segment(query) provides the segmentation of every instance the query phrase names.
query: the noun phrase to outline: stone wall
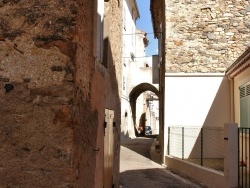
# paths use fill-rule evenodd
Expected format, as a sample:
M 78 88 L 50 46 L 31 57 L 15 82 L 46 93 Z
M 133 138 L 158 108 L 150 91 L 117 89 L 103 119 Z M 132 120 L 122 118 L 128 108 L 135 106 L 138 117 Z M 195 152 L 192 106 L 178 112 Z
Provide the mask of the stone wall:
M 103 163 L 104 122 L 105 116 L 104 112 L 105 108 L 109 109 L 114 111 L 116 127 L 114 130 L 115 135 L 114 146 L 114 184 L 118 187 L 119 163 L 120 137 L 120 113 L 121 75 L 121 34 L 122 28 L 121 15 L 122 5 L 118 5 L 118 1 L 114 0 L 110 0 L 109 3 L 108 13 L 109 19 L 109 35 L 108 39 L 109 47 L 109 62 L 106 69 L 93 55 L 93 50 L 91 49 L 93 38 L 89 38 L 93 35 L 93 30 L 87 29 L 93 27 L 89 21 L 96 18 L 90 16 L 93 15 L 93 11 L 86 11 L 91 9 L 93 3 L 86 3 L 80 4 L 80 10 L 85 10 L 78 14 L 79 23 L 76 37 L 79 42 L 79 47 L 77 48 L 76 63 L 77 70 L 75 78 L 76 90 L 75 105 L 73 110 L 74 138 L 75 147 L 74 159 L 75 157 L 74 166 L 77 170 L 77 187 L 85 186 L 82 187 L 103 187 Z M 100 150 L 95 154 L 94 150 Z
M 120 122 L 120 104 L 118 87 L 120 83 L 121 45 L 120 37 L 121 33 L 121 5 L 117 6 L 118 1 L 110 0 L 111 7 L 110 12 L 113 22 L 110 28 L 114 33 L 110 39 L 113 60 L 107 69 L 95 60 L 93 53 L 94 17 L 95 7 L 93 2 L 88 0 L 50 0 L 46 1 L 24 0 L 2 0 L 0 4 L 0 129 L 0 187 L 102 187 L 103 167 L 103 137 L 104 109 L 109 108 L 115 111 L 115 120 L 118 126 Z M 115 174 L 118 174 L 119 162 L 119 125 L 115 133 Z M 114 175 L 114 181 L 118 185 L 118 177 Z M 95 149 L 99 149 L 98 154 L 94 153 Z
M 199 73 L 207 73 L 224 72 L 228 66 L 230 66 L 245 50 L 250 44 L 249 32 L 250 30 L 250 5 L 249 1 L 223 0 L 166 0 L 166 72 L 172 72 Z

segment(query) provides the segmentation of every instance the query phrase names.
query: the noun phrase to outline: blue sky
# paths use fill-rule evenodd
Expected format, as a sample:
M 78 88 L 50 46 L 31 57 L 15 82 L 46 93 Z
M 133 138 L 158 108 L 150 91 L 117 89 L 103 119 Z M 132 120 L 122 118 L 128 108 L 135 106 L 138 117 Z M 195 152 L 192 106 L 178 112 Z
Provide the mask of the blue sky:
M 155 38 L 154 40 L 154 34 L 152 34 L 153 30 L 152 25 L 150 7 L 150 0 L 136 0 L 140 14 L 140 18 L 136 21 L 136 26 L 137 28 L 151 34 L 147 34 L 147 36 L 149 40 L 149 44 L 147 48 L 146 49 L 146 56 L 150 56 L 153 55 L 158 54 L 158 42 Z

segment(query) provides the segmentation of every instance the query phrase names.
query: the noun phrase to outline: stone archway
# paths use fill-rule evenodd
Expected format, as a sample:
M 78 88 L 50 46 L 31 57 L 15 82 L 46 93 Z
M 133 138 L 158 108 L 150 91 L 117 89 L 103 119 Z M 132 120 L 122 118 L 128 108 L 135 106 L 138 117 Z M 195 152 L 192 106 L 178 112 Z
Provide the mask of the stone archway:
M 132 112 L 133 125 L 134 127 L 135 132 L 135 136 L 138 136 L 138 132 L 136 128 L 136 101 L 137 99 L 140 95 L 141 94 L 146 91 L 150 91 L 156 94 L 159 99 L 159 91 L 156 87 L 151 84 L 147 83 L 142 83 L 138 85 L 131 90 L 129 97 L 130 104 Z

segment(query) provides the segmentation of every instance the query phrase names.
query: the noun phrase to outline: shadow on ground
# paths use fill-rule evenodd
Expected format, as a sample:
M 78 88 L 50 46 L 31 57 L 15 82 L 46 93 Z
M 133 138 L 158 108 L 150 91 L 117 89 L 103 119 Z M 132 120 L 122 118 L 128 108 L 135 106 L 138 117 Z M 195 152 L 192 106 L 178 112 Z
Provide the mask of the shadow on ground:
M 167 168 L 167 169 L 157 164 L 161 164 L 159 159 L 161 155 L 156 148 L 157 142 L 156 136 L 152 135 L 149 137 L 139 137 L 131 139 L 122 140 L 121 145 L 127 149 L 129 149 L 122 155 L 127 156 L 123 159 L 125 160 L 122 164 L 126 166 L 120 174 L 120 188 L 149 188 L 153 187 L 158 188 L 195 188 L 206 187 L 201 185 L 201 184 L 188 177 L 184 175 Z M 144 156 L 141 158 L 133 157 L 134 163 L 130 161 L 132 159 L 128 158 L 135 153 Z M 144 160 L 144 157 L 150 159 L 148 160 Z M 155 162 L 157 163 L 151 163 L 150 160 Z M 132 165 L 129 170 L 128 166 Z
M 142 136 L 138 136 L 138 138 L 144 137 L 145 138 L 154 138 L 154 139 L 158 137 L 160 135 L 156 134 L 154 135 L 148 135 Z
M 127 148 L 149 159 L 159 164 L 160 164 L 160 155 L 159 150 L 156 149 L 155 146 L 157 142 L 157 139 L 158 135 L 149 135 L 147 136 L 139 137 L 132 139 L 127 139 L 122 141 L 121 144 L 122 146 Z
M 132 170 L 126 171 L 121 173 L 120 176 L 120 188 L 150 188 L 154 187 L 161 188 L 198 188 L 203 187 L 203 186 L 195 184 L 192 182 L 179 177 L 169 171 L 165 169 L 151 168 L 153 169 Z

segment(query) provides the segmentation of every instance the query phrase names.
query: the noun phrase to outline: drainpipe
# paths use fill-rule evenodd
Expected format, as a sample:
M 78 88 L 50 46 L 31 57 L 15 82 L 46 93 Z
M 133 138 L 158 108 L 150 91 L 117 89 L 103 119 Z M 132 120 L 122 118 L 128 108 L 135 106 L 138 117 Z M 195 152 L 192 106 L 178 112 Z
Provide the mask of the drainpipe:
M 162 46 L 162 61 L 161 70 L 162 68 L 161 75 L 161 79 L 162 81 L 160 86 L 162 89 L 162 94 L 161 92 L 162 101 L 161 99 L 162 105 L 162 126 L 162 138 L 163 138 L 162 142 L 163 142 L 161 146 L 162 154 L 162 164 L 165 165 L 165 158 L 167 146 L 166 145 L 167 141 L 164 139 L 168 138 L 165 136 L 165 132 L 168 130 L 165 130 L 165 72 L 166 52 L 165 42 L 166 40 L 166 15 L 165 10 L 166 3 L 165 5 L 165 0 L 162 0 L 162 5 L 163 13 L 162 11 L 163 20 L 162 29 L 163 27 L 162 40 L 161 44 Z
M 230 119 L 231 123 L 234 123 L 235 121 L 235 112 L 234 97 L 234 79 L 232 78 L 228 75 L 228 77 L 230 84 L 230 109 L 231 107 L 230 112 Z

